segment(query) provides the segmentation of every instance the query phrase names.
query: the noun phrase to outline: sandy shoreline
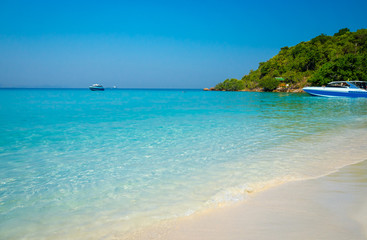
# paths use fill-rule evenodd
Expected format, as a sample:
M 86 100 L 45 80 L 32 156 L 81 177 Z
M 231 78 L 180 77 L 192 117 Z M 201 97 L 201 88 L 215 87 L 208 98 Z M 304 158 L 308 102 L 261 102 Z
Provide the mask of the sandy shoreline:
M 367 239 L 367 161 L 345 167 L 334 173 L 320 178 L 308 180 L 291 182 L 252 195 L 248 201 L 229 207 L 214 210 L 184 218 L 140 232 L 128 237 L 128 239 L 168 239 L 172 240 L 221 239 L 235 240 L 242 239 Z

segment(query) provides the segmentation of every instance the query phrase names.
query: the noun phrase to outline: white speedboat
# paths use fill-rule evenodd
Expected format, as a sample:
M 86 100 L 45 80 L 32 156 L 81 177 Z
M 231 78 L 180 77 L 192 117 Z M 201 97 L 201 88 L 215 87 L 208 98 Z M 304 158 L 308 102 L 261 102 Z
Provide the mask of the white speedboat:
M 91 86 L 89 86 L 89 89 L 92 91 L 104 91 L 104 89 L 102 85 L 100 84 L 94 84 Z
M 348 97 L 353 98 L 362 97 L 367 98 L 367 87 L 366 82 L 362 81 L 333 81 L 335 82 L 331 82 L 325 86 L 319 87 L 307 87 L 303 88 L 304 91 L 309 94 L 313 96 L 330 97 Z

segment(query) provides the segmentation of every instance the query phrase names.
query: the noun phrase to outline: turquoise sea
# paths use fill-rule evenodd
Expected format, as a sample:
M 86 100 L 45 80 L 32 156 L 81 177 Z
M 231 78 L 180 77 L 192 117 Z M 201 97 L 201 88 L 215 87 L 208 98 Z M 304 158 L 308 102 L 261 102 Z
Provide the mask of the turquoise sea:
M 103 92 L 93 92 L 85 89 L 0 89 L 0 239 L 117 239 L 138 229 L 163 220 L 168 220 L 246 200 L 250 194 L 284 182 L 317 177 L 330 173 L 343 166 L 366 159 L 365 151 L 358 143 L 367 134 L 367 99 L 319 98 L 305 94 L 238 92 L 208 92 L 196 90 L 118 90 L 107 89 Z

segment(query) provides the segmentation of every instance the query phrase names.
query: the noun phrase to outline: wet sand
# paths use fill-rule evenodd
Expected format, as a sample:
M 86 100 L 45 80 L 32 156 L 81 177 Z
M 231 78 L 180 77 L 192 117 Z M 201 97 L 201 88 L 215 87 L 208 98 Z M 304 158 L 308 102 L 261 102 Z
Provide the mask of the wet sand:
M 133 238 L 138 239 L 196 240 L 207 240 L 275 239 L 367 239 L 367 161 L 345 167 L 334 173 L 320 178 L 287 183 L 261 192 L 252 194 L 248 200 L 233 206 L 209 211 L 188 217 L 136 234 Z

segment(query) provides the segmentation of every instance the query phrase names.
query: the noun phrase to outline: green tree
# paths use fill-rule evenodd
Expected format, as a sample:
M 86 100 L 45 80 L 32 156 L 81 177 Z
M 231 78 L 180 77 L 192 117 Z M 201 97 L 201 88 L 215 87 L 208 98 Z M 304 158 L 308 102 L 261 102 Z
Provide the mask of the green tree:
M 262 87 L 264 91 L 272 91 L 276 89 L 279 85 L 280 82 L 274 78 L 265 78 L 260 81 L 260 87 Z
M 238 80 L 233 78 L 231 79 L 227 79 L 223 82 L 218 84 L 215 86 L 215 90 L 219 90 L 221 91 L 223 90 L 228 91 L 236 91 L 243 90 L 245 87 L 244 81 L 240 80 Z
M 332 39 L 332 37 L 330 36 L 324 35 L 326 34 L 322 34 L 312 39 L 311 42 L 313 44 L 324 44 L 328 41 Z
M 325 85 L 329 82 L 333 81 L 337 81 L 358 80 L 367 81 L 367 54 L 360 55 L 348 54 L 332 62 L 329 62 L 323 65 L 313 76 L 309 81 L 315 85 Z
M 336 33 L 333 35 L 335 36 L 338 37 L 336 36 L 341 36 L 348 32 L 349 32 L 351 31 L 347 28 L 342 28 L 344 29 L 341 29 Z

